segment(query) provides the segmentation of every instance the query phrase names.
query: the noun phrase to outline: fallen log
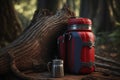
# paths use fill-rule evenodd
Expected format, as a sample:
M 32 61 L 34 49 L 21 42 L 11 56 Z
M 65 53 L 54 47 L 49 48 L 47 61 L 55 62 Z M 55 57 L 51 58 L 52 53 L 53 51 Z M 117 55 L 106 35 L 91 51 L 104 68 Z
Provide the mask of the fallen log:
M 32 69 L 34 68 L 34 62 L 39 63 L 36 65 L 44 64 L 51 60 L 54 56 L 55 53 L 57 53 L 57 45 L 56 41 L 58 36 L 63 32 L 60 31 L 63 31 L 64 32 L 66 24 L 67 26 L 67 21 L 70 17 L 74 17 L 74 13 L 69 10 L 68 8 L 64 7 L 64 8 L 58 11 L 55 15 L 51 15 L 48 11 L 43 11 L 37 10 L 29 27 L 25 29 L 25 30 L 21 35 L 21 36 L 8 46 L 4 48 L 0 49 L 0 75 L 6 74 L 7 73 L 11 70 L 10 66 L 13 66 L 15 64 L 19 71 L 22 71 Z M 40 69 L 43 70 L 44 68 L 44 67 Z M 11 58 L 11 62 L 10 60 Z M 13 68 L 12 70 L 14 70 Z M 13 64 L 10 64 L 11 63 Z

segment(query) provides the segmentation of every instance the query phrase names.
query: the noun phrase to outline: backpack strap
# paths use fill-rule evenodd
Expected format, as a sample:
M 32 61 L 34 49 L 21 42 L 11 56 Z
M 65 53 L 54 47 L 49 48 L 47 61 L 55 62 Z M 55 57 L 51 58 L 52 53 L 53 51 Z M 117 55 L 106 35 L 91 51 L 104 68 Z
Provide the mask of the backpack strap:
M 93 62 L 81 62 L 82 67 L 87 67 L 92 68 L 90 67 L 95 66 L 95 63 Z
M 83 42 L 83 46 L 88 46 L 90 48 L 95 47 L 95 42 L 93 42 L 89 40 L 88 42 Z

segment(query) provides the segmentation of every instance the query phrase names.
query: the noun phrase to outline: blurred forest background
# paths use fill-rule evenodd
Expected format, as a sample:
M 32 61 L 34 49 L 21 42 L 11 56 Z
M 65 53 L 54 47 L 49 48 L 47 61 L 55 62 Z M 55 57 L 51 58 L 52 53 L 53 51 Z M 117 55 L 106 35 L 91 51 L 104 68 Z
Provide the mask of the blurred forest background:
M 53 12 L 53 13 L 62 8 L 64 4 L 66 4 L 68 5 L 70 9 L 74 11 L 77 17 L 83 17 L 90 18 L 93 22 L 93 32 L 95 33 L 96 37 L 96 53 L 100 55 L 109 57 L 119 60 L 120 52 L 120 17 L 119 12 L 120 14 L 120 0 L 0 0 L 0 48 L 2 48 L 6 46 L 17 38 L 29 24 L 36 9 L 48 9 Z

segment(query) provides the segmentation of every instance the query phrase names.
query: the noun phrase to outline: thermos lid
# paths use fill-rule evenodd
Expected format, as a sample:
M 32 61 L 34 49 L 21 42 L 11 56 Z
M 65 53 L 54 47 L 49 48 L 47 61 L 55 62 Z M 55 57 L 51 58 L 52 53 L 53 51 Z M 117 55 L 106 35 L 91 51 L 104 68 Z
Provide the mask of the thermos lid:
M 59 59 L 54 59 L 53 62 L 53 64 L 63 64 L 63 60 Z
M 88 18 L 70 18 L 68 21 L 69 26 L 70 25 L 77 24 L 83 24 L 92 25 L 92 21 Z

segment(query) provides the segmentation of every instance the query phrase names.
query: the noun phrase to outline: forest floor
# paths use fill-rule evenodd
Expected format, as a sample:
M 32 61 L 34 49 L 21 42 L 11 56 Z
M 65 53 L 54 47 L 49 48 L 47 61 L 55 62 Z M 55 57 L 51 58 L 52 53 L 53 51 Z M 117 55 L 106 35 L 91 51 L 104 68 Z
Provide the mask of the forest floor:
M 86 75 L 77 75 L 69 74 L 65 74 L 65 76 L 61 78 L 52 78 L 50 74 L 51 73 L 45 72 L 43 73 L 31 73 L 30 75 L 30 73 L 27 75 L 37 78 L 39 80 L 120 80 L 120 77 L 118 77 L 110 75 L 105 75 L 101 73 L 97 72 L 94 72 L 90 74 Z
M 109 74 L 107 73 L 109 72 L 104 73 L 100 72 L 94 72 L 90 74 L 85 75 L 81 75 L 67 74 L 65 72 L 65 76 L 61 78 L 52 78 L 49 72 L 45 72 L 41 73 L 30 73 L 27 75 L 35 77 L 39 79 L 40 77 L 40 80 L 50 80 L 48 79 L 53 80 L 120 80 L 120 76 L 116 76 Z M 114 60 L 119 62 L 120 60 L 119 58 L 120 54 L 118 50 L 119 50 L 118 47 L 113 47 L 110 43 L 109 45 L 107 44 L 108 45 L 103 44 L 103 45 L 96 46 L 96 54 L 100 56 Z M 101 61 L 100 61 L 98 62 L 105 63 Z M 100 68 L 98 68 L 102 70 L 104 69 Z M 111 65 L 112 67 L 112 64 Z

